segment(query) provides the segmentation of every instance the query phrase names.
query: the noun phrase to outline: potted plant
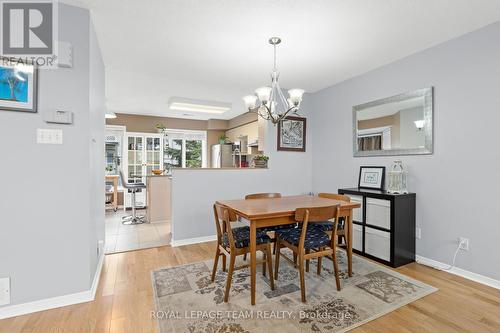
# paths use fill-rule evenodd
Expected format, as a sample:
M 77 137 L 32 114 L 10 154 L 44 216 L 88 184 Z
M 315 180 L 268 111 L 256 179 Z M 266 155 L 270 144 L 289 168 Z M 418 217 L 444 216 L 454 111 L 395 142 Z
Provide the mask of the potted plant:
M 219 138 L 219 144 L 226 144 L 224 143 L 228 142 L 229 138 L 225 135 L 221 135 Z
M 157 123 L 155 126 L 155 127 L 160 134 L 164 133 L 166 129 L 166 126 L 165 125 L 161 123 Z
M 252 160 L 255 168 L 267 168 L 268 164 L 269 157 L 268 156 L 259 154 L 260 155 L 255 155 Z

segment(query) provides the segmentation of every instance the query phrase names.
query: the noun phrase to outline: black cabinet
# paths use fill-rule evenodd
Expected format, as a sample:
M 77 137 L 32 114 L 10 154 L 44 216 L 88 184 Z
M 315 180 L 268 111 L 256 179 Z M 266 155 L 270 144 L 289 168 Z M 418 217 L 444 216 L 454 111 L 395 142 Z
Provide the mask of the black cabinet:
M 415 216 L 416 212 L 415 201 L 416 193 L 402 194 L 390 194 L 385 191 L 353 188 L 338 189 L 338 193 L 350 196 L 352 200 L 361 203 L 361 208 L 354 211 L 353 220 L 353 248 L 354 252 L 393 267 L 397 267 L 415 261 Z

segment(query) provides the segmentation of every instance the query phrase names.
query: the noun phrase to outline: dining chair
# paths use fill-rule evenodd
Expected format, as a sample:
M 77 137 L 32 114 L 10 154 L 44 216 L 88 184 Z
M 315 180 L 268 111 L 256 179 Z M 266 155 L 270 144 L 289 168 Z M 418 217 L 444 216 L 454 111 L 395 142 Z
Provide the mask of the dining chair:
M 253 194 L 249 194 L 245 196 L 245 200 L 260 199 L 267 199 L 280 198 L 282 197 L 281 193 L 255 193 Z M 274 232 L 277 230 L 279 230 L 291 228 L 296 226 L 295 222 L 294 224 L 279 225 L 260 228 L 258 229 L 267 232 Z M 271 241 L 275 244 L 276 240 L 275 236 L 271 236 Z M 274 245 L 273 254 L 277 253 L 276 252 L 276 248 Z M 245 254 L 244 260 L 247 260 L 246 256 Z
M 226 256 L 229 256 L 229 267 L 226 284 L 226 288 L 224 298 L 224 302 L 228 302 L 233 272 L 237 270 L 249 267 L 249 264 L 235 267 L 235 261 L 237 256 L 246 254 L 250 252 L 250 230 L 247 226 L 235 228 L 231 228 L 231 224 L 237 221 L 236 213 L 232 210 L 220 204 L 214 204 L 213 208 L 215 220 L 217 236 L 217 246 L 211 279 L 214 283 L 220 255 L 223 259 L 223 269 L 225 272 L 225 262 Z M 256 250 L 263 252 L 263 259 L 257 261 L 257 263 L 262 263 L 264 268 L 267 263 L 269 272 L 269 278 L 272 290 L 274 290 L 274 282 L 272 268 L 271 239 L 265 232 L 257 230 L 257 245 Z
M 337 290 L 340 291 L 340 284 L 339 273 L 336 255 L 337 231 L 336 226 L 339 215 L 339 205 L 332 205 L 334 206 L 307 208 L 299 208 L 295 210 L 295 221 L 300 222 L 302 227 L 277 231 L 276 253 L 275 264 L 275 271 L 274 278 L 278 279 L 280 256 L 284 258 L 288 261 L 295 265 L 294 261 L 281 252 L 281 247 L 288 247 L 298 258 L 297 266 L 299 270 L 302 302 L 306 302 L 305 287 L 305 265 L 307 260 L 318 258 L 318 264 L 317 274 L 321 275 L 322 256 L 332 257 Z M 315 226 L 312 222 L 335 219 L 333 228 L 330 237 L 321 227 Z
M 337 224 L 337 228 L 338 244 L 340 244 L 343 237 L 345 246 L 349 245 L 348 244 L 348 240 L 345 234 L 345 219 L 341 216 Z M 333 193 L 318 193 L 318 197 L 330 199 L 347 202 L 351 201 L 350 197 L 346 195 L 337 194 Z M 322 226 L 324 230 L 329 232 L 332 231 L 333 226 L 333 222 L 329 221 L 316 222 L 316 224 Z

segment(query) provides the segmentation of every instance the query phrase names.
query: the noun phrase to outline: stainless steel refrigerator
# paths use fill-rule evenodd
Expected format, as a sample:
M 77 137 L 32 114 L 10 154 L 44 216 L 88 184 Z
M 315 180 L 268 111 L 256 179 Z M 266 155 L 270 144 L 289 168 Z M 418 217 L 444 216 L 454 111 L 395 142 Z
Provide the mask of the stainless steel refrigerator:
M 212 145 L 211 154 L 211 167 L 216 168 L 233 167 L 233 155 L 232 144 L 216 144 Z

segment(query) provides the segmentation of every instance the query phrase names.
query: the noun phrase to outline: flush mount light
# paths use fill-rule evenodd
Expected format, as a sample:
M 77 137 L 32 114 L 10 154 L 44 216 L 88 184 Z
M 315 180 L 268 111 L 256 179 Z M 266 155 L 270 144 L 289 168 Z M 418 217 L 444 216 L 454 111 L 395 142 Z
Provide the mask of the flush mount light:
M 106 111 L 105 115 L 105 119 L 113 119 L 117 118 L 117 116 L 115 112 L 111 111 Z
M 230 110 L 230 107 L 209 105 L 189 103 L 179 102 L 171 102 L 169 108 L 173 110 L 183 111 L 187 111 L 205 113 L 213 113 L 220 114 L 226 112 Z
M 425 125 L 425 120 L 416 120 L 418 121 L 414 121 L 416 127 L 419 131 L 423 129 Z

